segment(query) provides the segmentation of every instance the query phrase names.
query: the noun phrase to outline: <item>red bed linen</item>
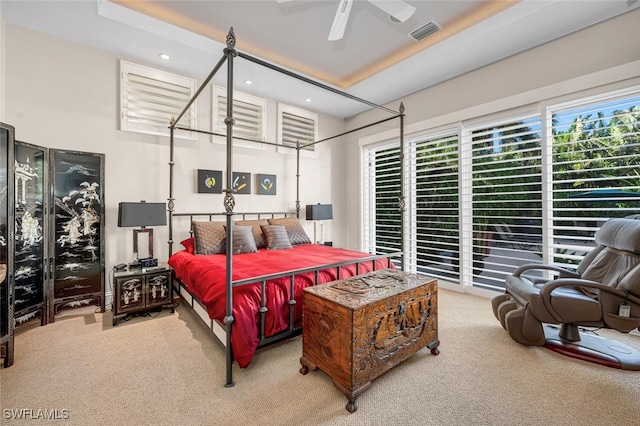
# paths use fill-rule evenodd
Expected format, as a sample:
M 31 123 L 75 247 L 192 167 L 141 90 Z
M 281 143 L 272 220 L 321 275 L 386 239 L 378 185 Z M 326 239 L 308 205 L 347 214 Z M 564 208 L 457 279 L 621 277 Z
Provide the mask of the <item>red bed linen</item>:
M 295 246 L 291 249 L 269 251 L 261 248 L 258 252 L 233 255 L 233 281 L 264 275 L 340 262 L 369 256 L 369 254 L 321 245 L 306 244 Z M 175 272 L 175 276 L 182 281 L 195 296 L 206 305 L 210 319 L 223 320 L 226 313 L 226 273 L 226 257 L 222 255 L 195 255 L 183 250 L 172 255 L 168 262 Z M 242 368 L 248 366 L 259 344 L 259 331 L 260 285 L 252 284 L 233 288 L 233 314 L 235 320 L 232 327 L 231 339 L 234 358 Z M 265 321 L 265 336 L 271 336 L 287 329 L 289 321 L 290 278 L 286 277 L 266 282 L 266 305 L 268 309 Z M 314 272 L 296 276 L 294 288 L 295 300 L 295 317 L 298 322 L 302 314 L 302 300 L 303 288 L 314 284 Z M 337 272 L 336 268 L 322 270 L 319 274 L 318 284 L 337 280 Z M 355 263 L 341 267 L 341 279 L 355 275 Z M 372 261 L 360 264 L 360 274 L 373 270 Z M 387 268 L 387 259 L 381 259 L 376 262 L 376 269 Z

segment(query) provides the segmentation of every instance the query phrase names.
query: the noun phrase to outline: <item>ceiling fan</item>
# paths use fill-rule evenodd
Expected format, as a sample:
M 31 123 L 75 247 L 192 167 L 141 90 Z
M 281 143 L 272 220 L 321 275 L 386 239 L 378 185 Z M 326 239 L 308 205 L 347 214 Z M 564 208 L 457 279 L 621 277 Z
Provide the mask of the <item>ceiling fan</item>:
M 416 8 L 402 0 L 366 0 L 386 13 L 392 18 L 400 22 L 404 22 L 412 16 Z M 328 40 L 333 41 L 342 39 L 344 34 L 351 10 L 353 4 L 353 0 L 340 0 L 328 38 Z M 284 3 L 292 0 L 275 0 L 279 3 Z

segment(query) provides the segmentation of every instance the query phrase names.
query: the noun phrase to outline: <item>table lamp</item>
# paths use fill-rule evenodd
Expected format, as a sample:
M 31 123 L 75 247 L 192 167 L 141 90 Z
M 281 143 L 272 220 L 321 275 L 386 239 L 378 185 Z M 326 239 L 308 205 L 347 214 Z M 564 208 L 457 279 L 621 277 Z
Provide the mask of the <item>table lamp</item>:
M 306 220 L 314 220 L 314 242 L 317 244 L 324 244 L 324 229 L 323 220 L 329 220 L 333 218 L 332 213 L 332 204 L 319 204 L 314 205 L 306 205 Z M 320 239 L 317 238 L 318 233 L 317 231 L 318 223 L 320 226 Z
M 139 202 L 120 202 L 118 212 L 118 227 L 141 227 L 133 230 L 133 249 L 135 260 L 128 266 L 133 267 L 139 267 L 140 263 L 138 245 L 139 234 L 144 233 L 148 234 L 148 259 L 153 260 L 153 229 L 147 228 L 149 226 L 163 226 L 167 224 L 166 209 L 166 203 L 149 203 L 143 201 Z

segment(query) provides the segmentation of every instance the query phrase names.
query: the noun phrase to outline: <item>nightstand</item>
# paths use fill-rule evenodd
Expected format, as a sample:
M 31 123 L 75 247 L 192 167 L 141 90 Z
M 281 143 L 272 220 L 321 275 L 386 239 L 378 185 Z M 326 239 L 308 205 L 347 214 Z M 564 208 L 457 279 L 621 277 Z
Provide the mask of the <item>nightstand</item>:
M 113 314 L 113 326 L 117 326 L 117 320 L 129 314 L 166 306 L 170 307 L 172 313 L 176 310 L 173 301 L 173 271 L 171 267 L 165 264 L 160 264 L 156 267 L 127 270 L 114 273 L 113 278 L 114 287 L 112 308 Z

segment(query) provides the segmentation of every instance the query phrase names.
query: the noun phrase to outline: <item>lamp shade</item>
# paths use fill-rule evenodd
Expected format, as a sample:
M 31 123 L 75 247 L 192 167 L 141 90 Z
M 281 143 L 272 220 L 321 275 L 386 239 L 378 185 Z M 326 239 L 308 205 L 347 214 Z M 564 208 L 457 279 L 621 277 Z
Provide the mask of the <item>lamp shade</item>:
M 318 204 L 314 205 L 306 205 L 306 220 L 327 220 L 333 218 L 332 213 L 332 204 Z
M 166 211 L 166 203 L 129 202 L 120 202 L 118 212 L 118 227 L 155 226 L 163 226 L 167 224 Z

